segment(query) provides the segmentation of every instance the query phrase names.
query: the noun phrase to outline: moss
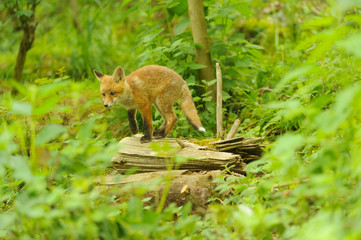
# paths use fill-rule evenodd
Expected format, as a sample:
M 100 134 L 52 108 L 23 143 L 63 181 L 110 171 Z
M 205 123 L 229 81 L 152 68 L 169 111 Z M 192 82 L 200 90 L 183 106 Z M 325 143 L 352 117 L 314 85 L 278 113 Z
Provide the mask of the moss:
M 207 139 L 201 139 L 203 140 L 196 139 L 192 139 L 190 140 L 191 142 L 201 146 L 203 146 L 207 147 L 212 150 L 216 150 L 215 145 L 210 144 L 210 143 L 220 140 L 220 138 L 209 138 Z

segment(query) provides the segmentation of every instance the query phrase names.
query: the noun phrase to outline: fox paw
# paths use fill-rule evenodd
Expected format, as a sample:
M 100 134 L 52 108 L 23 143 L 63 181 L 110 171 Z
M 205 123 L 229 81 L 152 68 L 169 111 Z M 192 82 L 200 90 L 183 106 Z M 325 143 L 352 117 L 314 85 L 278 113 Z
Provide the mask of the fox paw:
M 139 129 L 137 128 L 131 128 L 132 135 L 133 134 L 137 134 L 139 131 Z
M 151 137 L 143 136 L 142 136 L 140 140 L 141 143 L 146 143 L 151 141 Z
M 158 129 L 153 133 L 153 137 L 157 139 L 160 139 L 165 137 L 165 133 L 164 129 Z

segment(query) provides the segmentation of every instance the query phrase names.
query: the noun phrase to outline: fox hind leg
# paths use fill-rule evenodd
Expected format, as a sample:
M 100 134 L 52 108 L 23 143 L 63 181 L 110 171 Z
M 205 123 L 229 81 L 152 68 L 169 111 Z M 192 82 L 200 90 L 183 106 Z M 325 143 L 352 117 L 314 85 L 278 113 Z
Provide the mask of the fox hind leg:
M 164 120 L 164 122 L 162 126 L 154 133 L 154 137 L 160 139 L 158 138 L 163 138 L 167 136 L 173 128 L 177 121 L 177 118 L 173 110 L 172 104 L 164 104 L 159 100 L 157 100 L 156 103 L 156 107 L 157 109 L 161 114 Z
M 153 136 L 156 138 L 163 138 L 160 136 L 164 135 L 164 130 L 166 126 L 167 122 L 165 117 L 159 109 L 156 103 L 154 105 L 156 109 L 161 115 L 163 119 L 163 123 L 155 132 L 154 130 Z

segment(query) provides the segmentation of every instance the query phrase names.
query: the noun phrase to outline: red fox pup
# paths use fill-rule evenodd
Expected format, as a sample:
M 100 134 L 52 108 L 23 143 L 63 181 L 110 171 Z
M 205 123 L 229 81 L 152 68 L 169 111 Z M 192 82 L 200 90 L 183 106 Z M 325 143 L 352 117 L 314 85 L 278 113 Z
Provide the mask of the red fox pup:
M 144 136 L 139 140 L 143 143 L 150 142 L 153 136 L 156 138 L 163 138 L 167 136 L 176 124 L 177 118 L 173 110 L 173 106 L 176 101 L 180 99 L 180 107 L 185 114 L 191 125 L 198 131 L 206 132 L 197 114 L 190 92 L 186 83 L 181 76 L 174 71 L 164 66 L 150 65 L 141 68 L 126 76 L 124 71 L 120 66 L 116 68 L 112 76 L 103 74 L 96 70 L 92 71 L 101 83 L 100 88 L 105 107 L 111 106 L 115 104 L 119 104 L 125 107 L 128 111 L 128 118 L 130 127 L 133 134 L 138 133 L 138 127 L 135 116 L 138 109 L 142 115 L 144 126 Z M 164 119 L 164 123 L 153 134 L 152 115 L 152 103 Z

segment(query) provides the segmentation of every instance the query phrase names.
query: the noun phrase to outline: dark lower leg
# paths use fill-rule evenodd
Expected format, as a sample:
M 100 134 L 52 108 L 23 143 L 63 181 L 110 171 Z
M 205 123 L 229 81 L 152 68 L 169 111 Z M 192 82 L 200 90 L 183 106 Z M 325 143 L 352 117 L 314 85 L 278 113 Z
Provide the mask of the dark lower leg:
M 152 117 L 151 110 L 151 106 L 149 105 L 140 110 L 143 118 L 144 130 L 144 136 L 140 139 L 141 143 L 150 142 L 152 138 L 153 132 Z
M 174 115 L 173 114 L 165 127 L 163 131 L 163 136 L 161 137 L 166 137 L 168 135 L 175 125 L 177 121 L 177 117 Z
M 138 126 L 136 120 L 136 110 L 134 109 L 130 110 L 128 110 L 128 119 L 130 128 L 133 134 L 139 133 L 137 132 L 139 131 Z
M 141 137 L 140 141 L 143 143 L 150 142 L 152 138 L 153 131 L 152 130 L 152 124 L 150 120 L 150 122 L 143 118 L 144 126 L 144 135 L 145 136 Z

